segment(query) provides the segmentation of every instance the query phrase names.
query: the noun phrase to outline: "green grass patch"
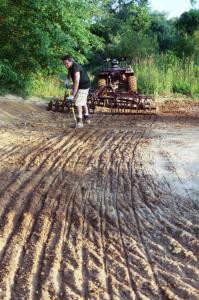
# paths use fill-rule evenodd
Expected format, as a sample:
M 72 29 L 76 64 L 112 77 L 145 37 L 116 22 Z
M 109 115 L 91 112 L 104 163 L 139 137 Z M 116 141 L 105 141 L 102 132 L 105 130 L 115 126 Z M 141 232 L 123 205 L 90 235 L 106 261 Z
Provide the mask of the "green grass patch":
M 65 82 L 61 77 L 60 75 L 49 76 L 45 76 L 41 74 L 34 74 L 30 79 L 27 84 L 26 87 L 25 94 L 31 96 L 36 96 L 44 98 L 53 97 L 63 97 L 65 90 Z
M 199 95 L 199 83 L 198 79 L 199 73 L 199 67 L 195 65 L 193 60 L 181 60 L 171 55 L 165 55 L 163 56 L 157 56 L 143 61 L 139 63 L 135 66 L 137 79 L 138 79 L 138 88 L 140 92 L 145 93 L 157 95 L 166 95 L 174 93 L 182 93 L 180 94 L 196 97 Z

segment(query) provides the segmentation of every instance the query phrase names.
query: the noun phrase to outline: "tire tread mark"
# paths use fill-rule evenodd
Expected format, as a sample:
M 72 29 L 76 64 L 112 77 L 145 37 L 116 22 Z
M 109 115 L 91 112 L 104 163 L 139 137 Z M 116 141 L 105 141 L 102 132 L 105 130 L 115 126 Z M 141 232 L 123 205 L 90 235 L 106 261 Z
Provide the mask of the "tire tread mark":
M 133 201 L 133 190 L 131 185 L 131 192 L 132 206 L 132 210 L 136 221 L 137 231 L 139 238 L 144 250 L 150 267 L 157 287 L 158 287 L 160 297 L 164 300 L 166 300 L 165 294 L 163 289 L 159 282 L 159 280 L 153 266 L 153 264 L 149 250 L 146 244 L 142 235 L 141 225 L 140 224 L 140 220 L 134 204 Z M 132 163 L 134 160 L 136 152 L 141 140 L 144 136 L 147 130 L 149 130 L 152 126 L 155 121 L 156 121 L 157 117 L 153 119 L 150 125 L 150 126 L 146 127 L 139 139 L 138 141 L 137 141 L 132 153 Z M 131 182 L 133 182 L 133 171 L 132 166 L 131 164 L 130 173 Z M 135 169 L 136 171 L 136 166 Z

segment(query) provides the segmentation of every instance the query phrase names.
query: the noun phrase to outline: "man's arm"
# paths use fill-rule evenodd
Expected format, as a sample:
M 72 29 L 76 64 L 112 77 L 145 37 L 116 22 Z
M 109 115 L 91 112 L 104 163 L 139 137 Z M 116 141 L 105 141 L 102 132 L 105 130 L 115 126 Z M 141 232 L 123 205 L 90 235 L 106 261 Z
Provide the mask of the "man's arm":
M 73 92 L 73 96 L 76 96 L 79 86 L 80 76 L 80 72 L 75 72 L 74 77 L 74 83 Z

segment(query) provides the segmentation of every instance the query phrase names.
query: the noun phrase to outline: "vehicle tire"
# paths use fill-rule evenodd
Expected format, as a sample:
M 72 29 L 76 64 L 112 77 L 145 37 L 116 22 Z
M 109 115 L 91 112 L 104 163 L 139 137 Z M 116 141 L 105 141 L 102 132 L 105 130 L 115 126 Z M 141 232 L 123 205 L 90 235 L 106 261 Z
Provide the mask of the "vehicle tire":
M 106 79 L 105 78 L 101 78 L 99 79 L 98 80 L 97 87 L 100 88 L 106 85 Z
M 59 101 L 57 99 L 55 102 L 55 106 L 54 104 L 55 108 L 54 110 L 56 113 L 59 109 L 60 105 L 59 106 Z
M 52 110 L 52 106 L 53 104 L 51 100 L 48 104 L 47 109 L 48 111 Z
M 128 88 L 130 92 L 137 92 L 137 81 L 136 76 L 132 75 L 128 77 Z

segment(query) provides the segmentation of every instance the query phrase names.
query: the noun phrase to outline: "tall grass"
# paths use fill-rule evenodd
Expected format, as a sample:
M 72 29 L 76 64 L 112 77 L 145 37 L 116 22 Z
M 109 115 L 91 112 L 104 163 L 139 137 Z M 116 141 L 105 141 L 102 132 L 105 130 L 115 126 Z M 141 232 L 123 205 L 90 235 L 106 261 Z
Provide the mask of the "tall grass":
M 179 93 L 191 96 L 199 97 L 199 66 L 195 65 L 193 59 L 179 59 L 171 54 L 159 56 L 149 58 L 135 64 L 136 75 L 138 80 L 138 89 L 143 93 L 153 94 L 158 95 L 167 95 L 173 93 Z
M 36 73 L 38 74 L 33 74 L 28 83 L 27 84 L 25 94 L 29 95 L 30 96 L 36 96 L 45 98 L 54 97 L 59 97 L 63 98 L 64 93 L 65 89 L 65 81 L 58 75 L 50 76 L 46 76 L 40 73 Z
M 152 57 L 139 61 L 135 62 L 134 68 L 138 82 L 138 89 L 142 94 L 165 95 L 169 95 L 175 93 L 191 96 L 199 99 L 199 66 L 195 65 L 193 59 L 186 59 L 182 60 L 171 54 Z M 63 97 L 65 89 L 65 81 L 66 75 L 65 73 L 52 76 L 45 76 L 39 73 L 40 74 L 33 75 L 26 88 L 26 94 L 42 97 Z M 91 69 L 89 75 L 91 79 L 94 79 Z

